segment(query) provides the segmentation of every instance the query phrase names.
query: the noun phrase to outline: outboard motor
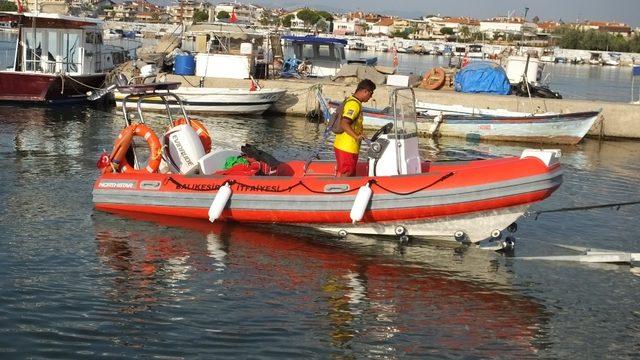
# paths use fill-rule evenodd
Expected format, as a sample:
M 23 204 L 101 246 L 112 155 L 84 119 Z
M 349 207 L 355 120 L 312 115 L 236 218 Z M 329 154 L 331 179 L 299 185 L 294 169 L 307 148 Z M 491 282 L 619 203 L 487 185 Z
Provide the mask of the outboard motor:
M 204 148 L 195 130 L 188 124 L 182 124 L 172 128 L 167 132 L 163 138 L 163 142 L 164 156 L 169 168 L 172 172 L 187 175 L 197 174 L 200 168 L 198 160 L 205 155 Z

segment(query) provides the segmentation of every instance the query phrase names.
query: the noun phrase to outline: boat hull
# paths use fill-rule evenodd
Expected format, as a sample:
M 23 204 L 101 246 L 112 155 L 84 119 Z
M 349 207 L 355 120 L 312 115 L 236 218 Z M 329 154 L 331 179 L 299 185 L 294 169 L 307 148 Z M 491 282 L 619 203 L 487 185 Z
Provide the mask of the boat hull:
M 185 109 L 191 112 L 206 113 L 249 114 L 260 114 L 264 112 L 282 97 L 286 91 L 281 89 L 265 89 L 253 91 L 242 89 L 200 88 L 187 88 L 178 88 L 172 92 L 179 96 L 183 103 Z M 160 98 L 146 98 L 141 103 L 142 109 L 163 111 L 166 109 L 165 104 Z M 121 107 L 124 94 L 115 91 L 114 95 L 118 106 Z M 168 97 L 167 100 L 171 108 L 179 109 L 179 105 Z M 127 101 L 127 108 L 135 108 L 137 104 L 134 97 L 132 101 Z
M 461 230 L 469 242 L 476 242 L 489 239 L 493 230 L 502 230 L 521 216 L 529 205 L 547 197 L 561 185 L 562 171 L 558 163 L 548 166 L 536 157 L 482 160 L 460 163 L 424 163 L 422 174 L 381 177 L 334 177 L 332 173 L 336 164 L 332 162 L 318 162 L 311 165 L 306 176 L 301 175 L 304 162 L 298 161 L 285 164 L 278 172 L 284 176 L 185 176 L 173 174 L 143 174 L 111 173 L 102 175 L 94 184 L 93 199 L 96 209 L 113 212 L 126 211 L 206 219 L 219 188 L 225 183 L 229 183 L 232 190 L 231 198 L 224 208 L 220 220 L 240 222 L 275 223 L 315 227 L 327 231 L 345 231 L 355 233 L 389 234 L 401 225 L 408 235 L 454 240 L 454 233 Z M 361 221 L 354 225 L 350 217 L 358 189 L 369 183 L 373 193 Z M 367 164 L 361 163 L 357 172 L 366 173 Z
M 475 117 L 460 115 L 444 115 L 441 123 L 436 131 L 442 136 L 469 138 L 486 140 L 534 142 L 538 143 L 561 144 L 574 145 L 581 141 L 591 128 L 600 115 L 599 111 L 589 112 L 571 113 L 551 115 L 516 117 L 485 116 Z
M 434 136 L 457 137 L 470 139 L 504 141 L 531 142 L 540 143 L 573 145 L 578 143 L 590 130 L 600 115 L 599 111 L 557 114 L 521 115 L 490 115 L 444 114 L 440 117 L 418 115 L 418 132 L 424 136 Z M 363 123 L 366 128 L 377 129 L 393 121 L 393 115 L 385 112 L 365 108 Z M 337 107 L 336 103 L 332 102 L 330 106 Z
M 87 100 L 87 92 L 103 86 L 106 74 L 83 75 L 66 75 L 62 76 L 54 74 L 47 74 L 23 72 L 0 71 L 0 101 L 22 102 L 33 103 L 58 103 L 84 101 Z

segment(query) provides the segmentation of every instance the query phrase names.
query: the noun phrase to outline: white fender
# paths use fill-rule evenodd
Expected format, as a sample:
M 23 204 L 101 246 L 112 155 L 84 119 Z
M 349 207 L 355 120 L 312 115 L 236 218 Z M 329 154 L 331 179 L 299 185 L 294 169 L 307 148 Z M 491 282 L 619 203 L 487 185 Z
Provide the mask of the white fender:
M 372 191 L 368 182 L 365 186 L 360 187 L 355 199 L 350 213 L 350 217 L 353 224 L 354 224 L 362 219 L 370 200 L 372 195 Z
M 211 222 L 213 222 L 219 218 L 221 214 L 232 194 L 232 190 L 228 183 L 224 183 L 218 190 L 208 212 L 209 220 Z

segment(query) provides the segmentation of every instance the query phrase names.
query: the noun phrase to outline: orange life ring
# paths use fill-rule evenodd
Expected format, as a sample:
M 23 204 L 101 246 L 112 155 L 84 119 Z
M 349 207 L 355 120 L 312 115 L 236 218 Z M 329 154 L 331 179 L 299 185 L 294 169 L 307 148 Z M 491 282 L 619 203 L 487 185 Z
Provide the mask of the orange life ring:
M 421 85 L 421 87 L 426 89 L 433 90 L 437 90 L 441 88 L 445 83 L 446 78 L 444 69 L 440 67 L 432 69 L 424 74 Z
M 209 153 L 211 149 L 212 144 L 212 140 L 209 133 L 207 129 L 203 123 L 199 121 L 194 119 L 190 119 L 191 126 L 196 132 L 203 146 L 205 153 Z M 179 119 L 173 120 L 172 125 L 175 126 L 181 125 L 186 123 L 186 120 L 183 118 L 177 118 Z
M 151 128 L 144 124 L 135 123 L 122 130 L 117 139 L 110 157 L 111 162 L 113 166 L 105 168 L 105 171 L 114 171 L 134 173 L 152 173 L 157 172 L 161 161 L 161 145 L 158 138 Z M 130 148 L 135 136 L 139 136 L 145 139 L 149 147 L 149 151 L 151 155 L 144 169 L 135 169 L 127 162 L 126 155 Z

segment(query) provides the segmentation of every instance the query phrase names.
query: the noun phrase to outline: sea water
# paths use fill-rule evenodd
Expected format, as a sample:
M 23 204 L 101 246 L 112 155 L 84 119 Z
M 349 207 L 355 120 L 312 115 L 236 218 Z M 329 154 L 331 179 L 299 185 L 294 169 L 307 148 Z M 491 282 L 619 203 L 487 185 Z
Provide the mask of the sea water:
M 594 265 L 520 260 L 521 256 L 568 254 L 558 244 L 640 252 L 637 226 L 640 206 L 542 214 L 520 219 L 515 253 L 511 256 L 450 243 L 414 241 L 403 247 L 394 240 L 363 236 L 332 237 L 284 227 L 186 221 L 172 217 L 118 216 L 94 210 L 90 191 L 100 172 L 94 167 L 101 151 L 110 149 L 124 122 L 114 110 L 85 107 L 39 108 L 0 106 L 0 352 L 3 358 L 329 358 L 576 358 L 636 358 L 640 341 L 640 279 L 625 265 Z M 561 147 L 565 183 L 548 199 L 532 207 L 533 211 L 640 200 L 640 142 L 586 140 L 575 146 Z M 235 148 L 248 142 L 280 159 L 309 158 L 322 136 L 322 128 L 301 118 L 204 116 L 203 121 L 211 131 L 214 149 Z M 479 143 L 447 139 L 432 142 L 422 138 L 421 154 L 424 159 L 470 159 L 519 154 L 527 147 L 540 148 L 539 144 Z M 158 130 L 166 123 L 154 116 L 147 124 Z M 332 158 L 330 147 L 323 148 L 321 158 Z

